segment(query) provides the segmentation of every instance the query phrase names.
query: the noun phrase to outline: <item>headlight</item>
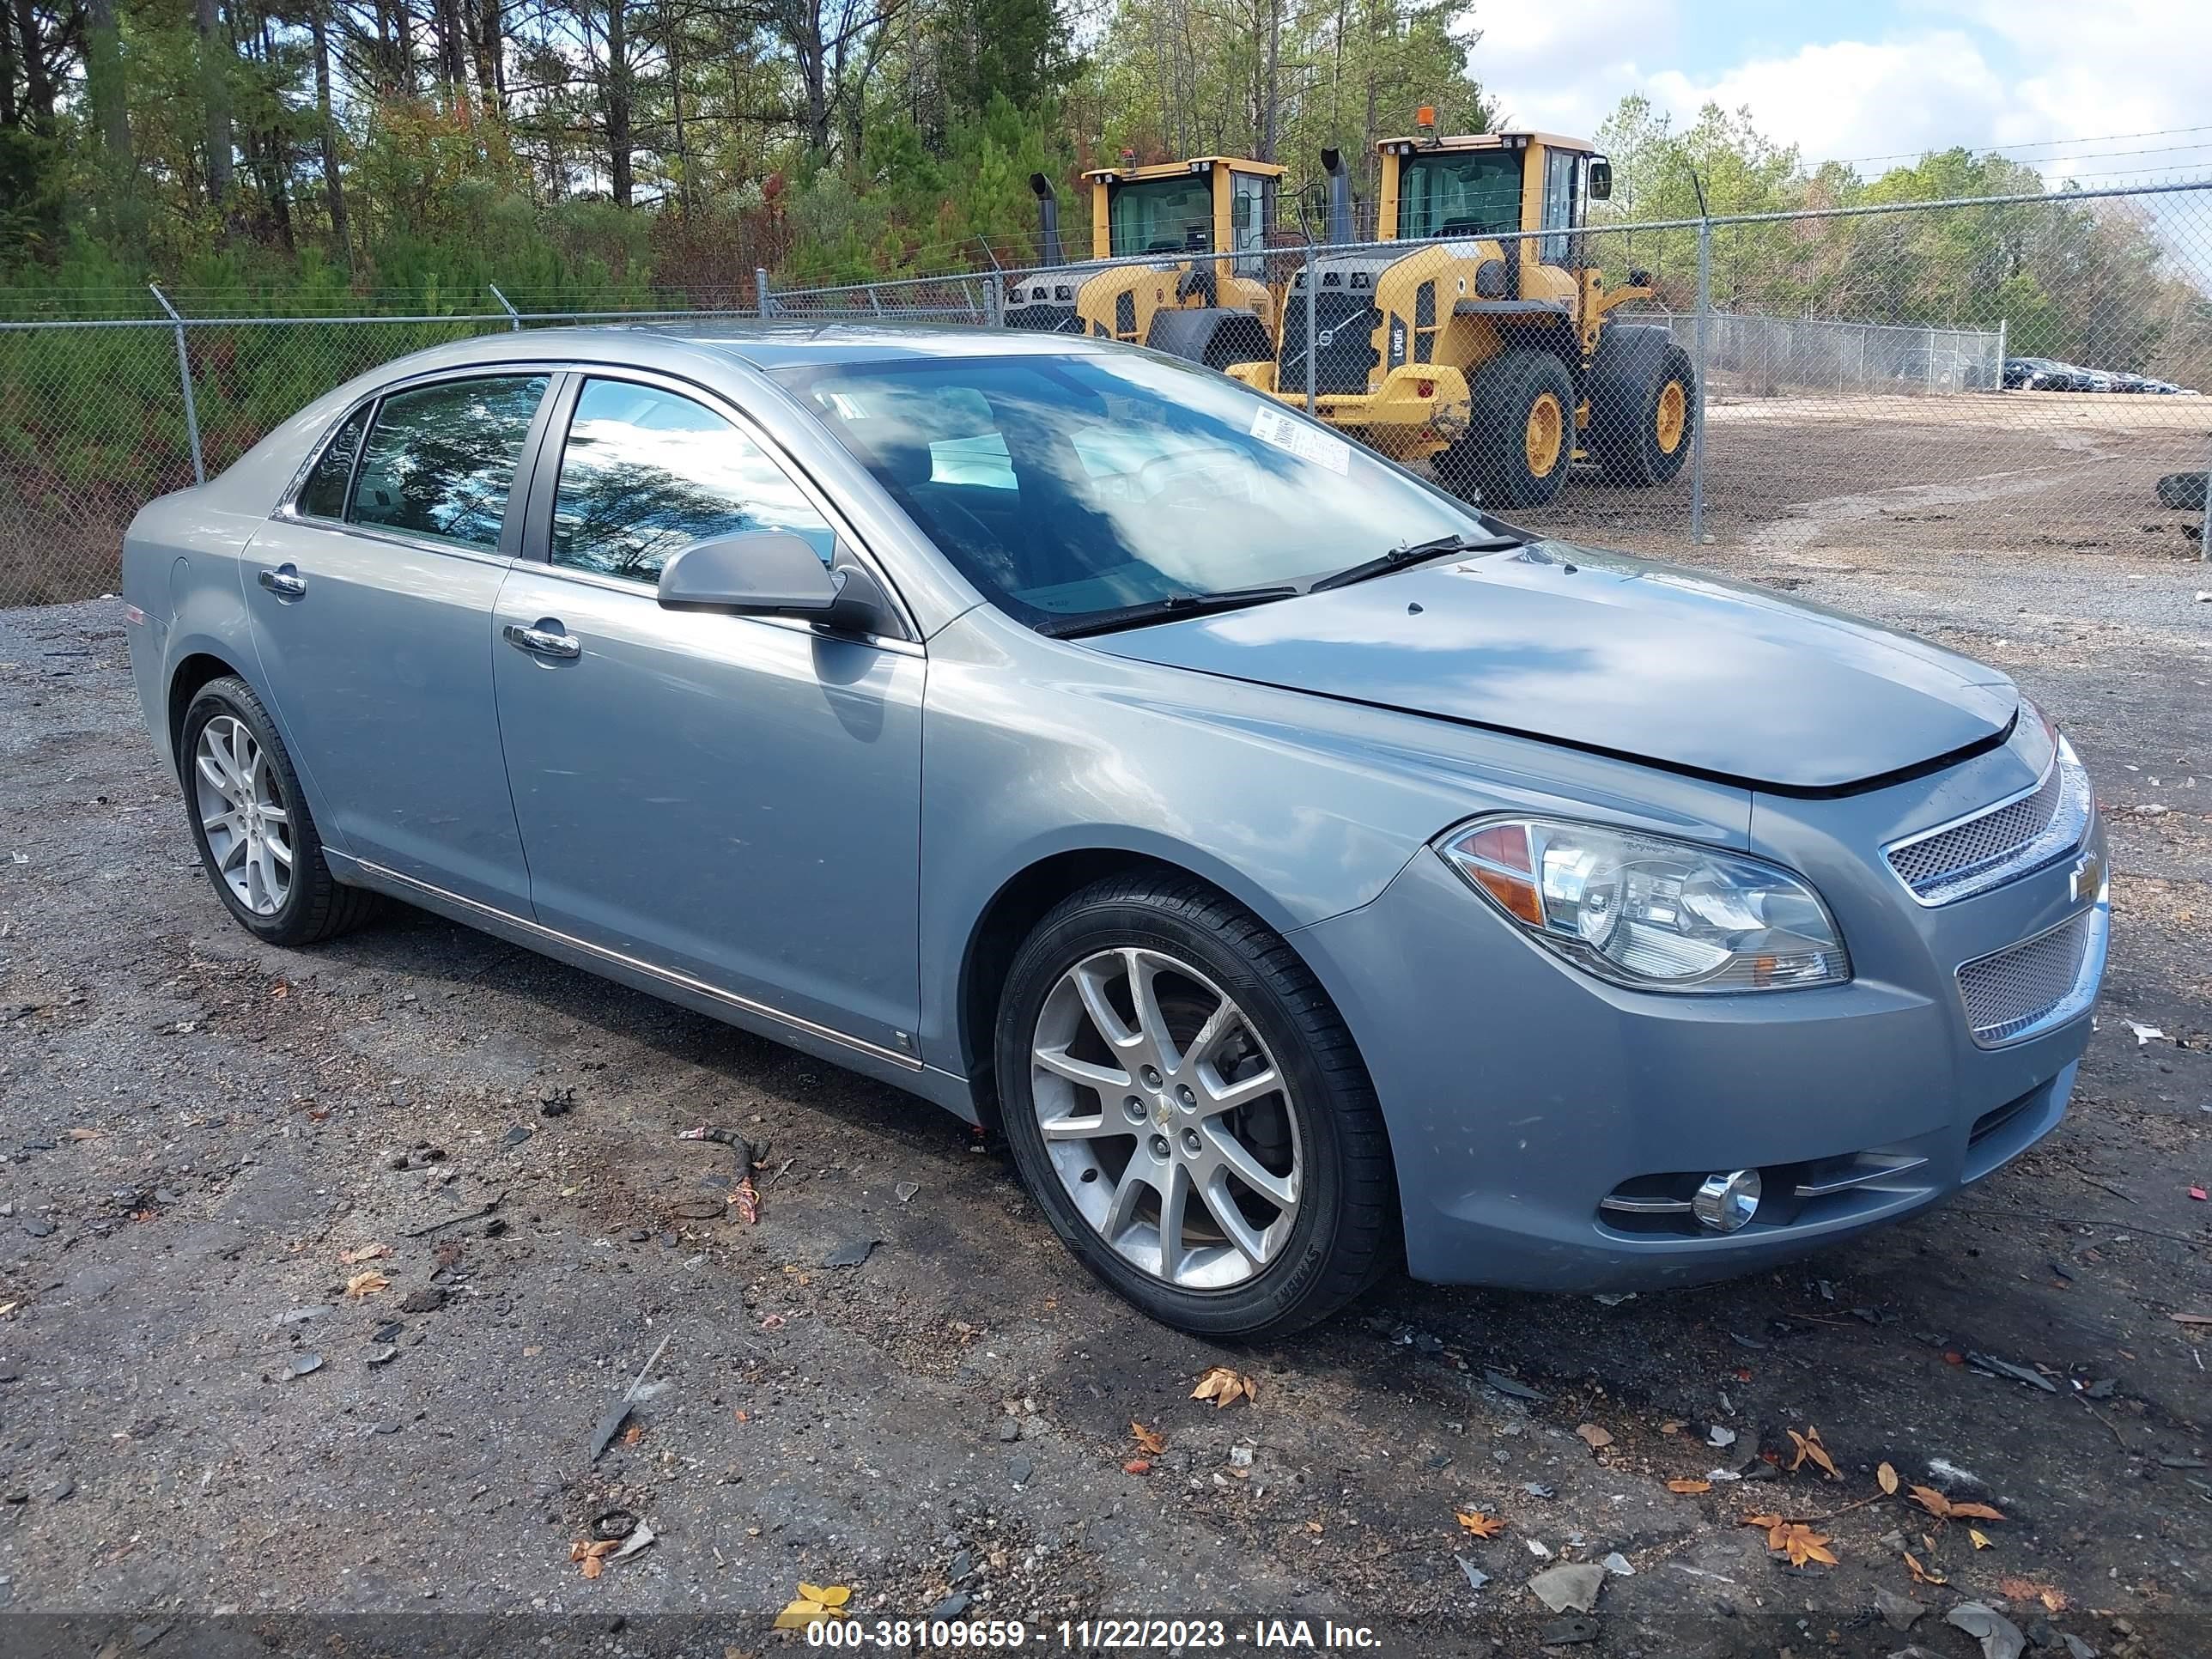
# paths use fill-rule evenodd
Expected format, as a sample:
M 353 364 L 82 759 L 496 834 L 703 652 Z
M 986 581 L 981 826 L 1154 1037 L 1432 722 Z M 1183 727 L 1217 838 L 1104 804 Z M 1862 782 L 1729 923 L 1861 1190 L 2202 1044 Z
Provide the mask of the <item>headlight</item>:
M 1843 983 L 1851 974 L 1840 933 L 1817 894 L 1804 881 L 1774 866 L 1691 843 L 1584 823 L 1543 819 L 1493 818 L 1454 830 L 1437 848 L 1475 890 L 1540 942 L 1578 967 L 1619 985 L 1651 991 L 1723 993 L 1795 988 Z

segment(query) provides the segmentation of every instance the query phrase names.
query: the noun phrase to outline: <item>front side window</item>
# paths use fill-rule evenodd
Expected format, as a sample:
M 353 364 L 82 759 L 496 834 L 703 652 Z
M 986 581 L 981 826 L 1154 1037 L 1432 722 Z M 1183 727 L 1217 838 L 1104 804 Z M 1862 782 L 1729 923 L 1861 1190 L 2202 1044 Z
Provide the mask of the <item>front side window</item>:
M 787 381 L 980 591 L 1017 618 L 1040 627 L 1176 597 L 1309 580 L 1405 544 L 1456 534 L 1477 538 L 1495 533 L 1476 514 L 1267 398 L 1197 366 L 1120 356 L 994 356 L 781 370 Z
M 308 475 L 297 500 L 298 511 L 304 516 L 342 520 L 354 463 L 368 424 L 369 411 L 366 406 L 354 413 L 337 430 Z
M 1517 231 L 1521 227 L 1520 198 L 1522 150 L 1486 150 L 1419 155 L 1403 160 L 1400 180 L 1398 236 L 1404 239 L 1468 235 L 1491 236 Z
M 1578 228 L 1580 219 L 1580 172 L 1583 158 L 1575 152 L 1553 149 L 1547 150 L 1542 226 L 1547 232 L 1562 233 Z M 1540 257 L 1545 263 L 1563 265 L 1570 263 L 1571 236 L 1551 234 L 1542 240 Z
M 835 556 L 836 532 L 782 470 L 731 422 L 689 398 L 636 383 L 592 378 L 583 386 L 563 447 L 554 508 L 551 557 L 554 564 L 655 585 L 669 556 L 694 542 L 745 531 L 779 530 L 799 535 L 828 563 Z
M 380 405 L 359 465 L 348 518 L 353 522 L 496 550 L 516 465 L 550 377 L 541 375 L 475 378 L 428 386 L 390 394 Z
M 1109 208 L 1111 254 L 1115 257 L 1189 251 L 1211 251 L 1212 240 L 1212 189 L 1210 176 L 1201 173 L 1113 185 Z

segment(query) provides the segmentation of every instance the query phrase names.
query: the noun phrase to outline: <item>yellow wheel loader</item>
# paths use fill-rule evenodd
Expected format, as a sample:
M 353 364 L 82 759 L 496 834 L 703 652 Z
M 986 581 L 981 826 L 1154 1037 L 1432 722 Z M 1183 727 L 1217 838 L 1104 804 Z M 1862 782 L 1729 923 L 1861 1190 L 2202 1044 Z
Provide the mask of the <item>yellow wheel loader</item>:
M 1087 171 L 1096 257 L 1143 260 L 1090 270 L 1064 268 L 1054 190 L 1042 173 L 1030 179 L 1040 208 L 1040 269 L 1008 277 L 1003 318 L 1007 327 L 1079 333 L 1142 344 L 1217 368 L 1273 355 L 1280 291 L 1267 285 L 1267 237 L 1282 167 L 1240 158 L 1207 156 L 1157 165 Z
M 1576 458 L 1595 463 L 1613 483 L 1645 487 L 1672 480 L 1688 455 L 1698 404 L 1691 362 L 1665 328 L 1612 320 L 1615 307 L 1652 293 L 1647 274 L 1631 270 L 1626 285 L 1608 289 L 1585 241 L 1586 204 L 1610 196 L 1610 166 L 1586 141 L 1530 131 L 1440 138 L 1424 109 L 1421 136 L 1379 143 L 1378 241 L 1419 242 L 1401 250 L 1378 245 L 1325 251 L 1314 260 L 1310 343 L 1305 269 L 1291 281 L 1272 360 L 1231 366 L 1232 376 L 1302 407 L 1310 383 L 1316 415 L 1397 459 L 1430 462 L 1439 483 L 1498 507 L 1539 506 L 1556 497 Z M 1350 240 L 1350 188 L 1340 160 L 1327 152 L 1331 245 Z

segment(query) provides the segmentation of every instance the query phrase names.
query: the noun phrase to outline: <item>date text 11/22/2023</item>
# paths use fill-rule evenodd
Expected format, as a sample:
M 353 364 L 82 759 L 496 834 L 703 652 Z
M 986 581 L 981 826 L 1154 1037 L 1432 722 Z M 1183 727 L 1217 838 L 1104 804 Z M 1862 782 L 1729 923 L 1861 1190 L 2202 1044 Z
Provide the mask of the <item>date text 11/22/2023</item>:
M 1077 1652 L 1248 1649 L 1267 1652 L 1379 1651 L 1382 1639 L 1370 1626 L 1328 1620 L 1259 1619 L 1240 1623 L 1219 1619 L 1139 1618 L 1029 1622 L 1019 1619 L 987 1620 L 821 1619 L 807 1626 L 806 1642 L 811 1647 L 878 1650 L 1017 1649 L 1030 1646 Z

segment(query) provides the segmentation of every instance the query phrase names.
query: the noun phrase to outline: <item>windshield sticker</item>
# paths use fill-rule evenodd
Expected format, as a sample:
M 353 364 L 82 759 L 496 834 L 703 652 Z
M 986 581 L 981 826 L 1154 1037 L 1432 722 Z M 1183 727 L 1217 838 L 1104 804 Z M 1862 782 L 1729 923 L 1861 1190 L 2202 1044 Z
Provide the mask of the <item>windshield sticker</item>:
M 1255 412 L 1250 429 L 1251 435 L 1272 446 L 1341 475 L 1348 474 L 1350 444 L 1273 409 L 1263 408 Z

